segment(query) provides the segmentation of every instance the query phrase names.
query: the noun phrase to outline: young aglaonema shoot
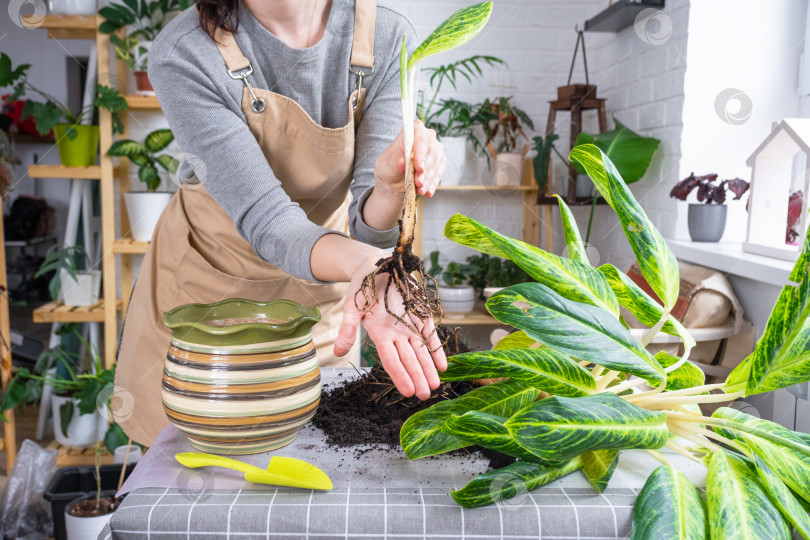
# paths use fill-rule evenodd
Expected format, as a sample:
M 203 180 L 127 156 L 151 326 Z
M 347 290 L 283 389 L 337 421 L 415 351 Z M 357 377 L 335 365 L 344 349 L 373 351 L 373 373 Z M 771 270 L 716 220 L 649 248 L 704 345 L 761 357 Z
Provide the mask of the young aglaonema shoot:
M 396 246 L 392 255 L 377 262 L 377 268 L 367 276 L 358 292 L 363 298 L 362 303 L 355 297 L 359 309 L 366 310 L 381 300 L 387 312 L 417 335 L 422 334 L 412 320 L 425 321 L 441 310 L 438 296 L 428 290 L 428 281 L 436 285 L 436 280 L 425 271 L 422 259 L 412 251 L 416 216 L 416 192 L 413 156 L 414 136 L 414 91 L 418 62 L 431 55 L 458 47 L 471 39 L 486 25 L 492 11 L 492 2 L 483 2 L 459 10 L 433 31 L 408 58 L 404 35 L 402 42 L 400 57 L 400 75 L 403 117 L 403 135 L 405 151 L 405 190 L 402 216 L 399 221 L 400 233 Z M 388 303 L 390 292 L 397 292 L 402 299 L 404 310 L 402 315 L 397 314 Z M 387 273 L 387 280 L 383 291 L 377 291 L 377 277 Z

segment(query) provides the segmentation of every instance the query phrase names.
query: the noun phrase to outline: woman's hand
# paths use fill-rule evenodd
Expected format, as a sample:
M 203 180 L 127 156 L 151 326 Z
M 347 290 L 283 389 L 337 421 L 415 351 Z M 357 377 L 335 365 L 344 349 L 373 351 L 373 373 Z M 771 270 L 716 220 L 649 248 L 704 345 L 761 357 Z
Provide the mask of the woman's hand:
M 437 139 L 436 132 L 432 129 L 427 129 L 421 121 L 416 119 L 414 133 L 414 155 L 415 183 L 417 194 L 432 197 L 446 169 L 447 161 L 442 144 Z M 396 139 L 380 154 L 375 166 L 375 178 L 376 186 L 402 194 L 405 190 L 405 172 L 404 139 L 401 131 Z
M 444 371 L 447 367 L 447 361 L 432 319 L 423 322 L 409 315 L 411 323 L 422 333 L 418 336 L 386 311 L 383 298 L 388 274 L 382 274 L 377 277 L 376 288 L 380 300 L 364 312 L 357 308 L 358 303 L 362 307 L 364 300 L 359 291 L 366 275 L 375 269 L 377 256 L 362 263 L 354 273 L 344 305 L 343 318 L 334 350 L 336 356 L 341 357 L 348 353 L 355 340 L 358 326 L 362 321 L 370 337 L 376 346 L 382 365 L 401 394 L 406 397 L 415 395 L 424 401 L 441 384 L 436 370 Z M 406 313 L 400 295 L 392 289 L 387 296 L 387 303 L 393 312 L 401 316 Z M 354 300 L 357 293 L 357 304 Z

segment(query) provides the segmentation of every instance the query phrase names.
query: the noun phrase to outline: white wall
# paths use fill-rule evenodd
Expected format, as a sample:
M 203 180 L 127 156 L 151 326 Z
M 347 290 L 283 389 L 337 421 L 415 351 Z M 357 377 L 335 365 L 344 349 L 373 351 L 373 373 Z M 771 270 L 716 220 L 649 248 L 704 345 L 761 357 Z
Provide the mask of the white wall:
M 685 88 L 686 97 L 683 113 L 682 159 L 678 177 L 683 178 L 693 171 L 699 174 L 714 172 L 725 178 L 739 177 L 750 181 L 750 170 L 744 162 L 771 131 L 771 124 L 785 118 L 799 115 L 798 84 L 800 57 L 803 52 L 807 15 L 807 0 L 782 0 L 764 3 L 753 0 L 713 0 L 709 2 L 694 2 L 691 7 Z M 731 202 L 729 206 L 729 217 L 723 241 L 743 241 L 747 216 L 744 204 Z M 720 103 L 720 115 L 716 110 L 715 102 L 719 94 L 728 88 L 740 90 L 751 99 L 750 115 L 748 119 L 739 99 Z M 686 220 L 686 203 L 681 203 L 675 236 L 687 239 Z M 731 124 L 720 118 L 727 110 Z

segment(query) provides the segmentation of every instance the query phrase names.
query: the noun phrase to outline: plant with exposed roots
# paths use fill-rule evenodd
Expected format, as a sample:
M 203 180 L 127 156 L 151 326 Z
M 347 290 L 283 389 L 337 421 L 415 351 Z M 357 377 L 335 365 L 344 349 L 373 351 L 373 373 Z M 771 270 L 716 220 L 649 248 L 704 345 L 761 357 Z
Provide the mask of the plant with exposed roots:
M 454 215 L 445 226 L 445 237 L 478 251 L 512 260 L 537 282 L 514 284 L 489 298 L 486 308 L 501 323 L 518 328 L 489 351 L 464 352 L 448 358 L 448 369 L 439 376 L 447 382 L 488 378 L 507 378 L 417 413 L 403 425 L 400 435 L 403 450 L 412 460 L 475 445 L 503 452 L 518 460 L 508 466 L 481 474 L 450 495 L 462 506 L 473 507 L 496 503 L 580 470 L 598 493 L 605 491 L 621 455 L 632 462 L 641 450 L 662 463 L 648 478 L 634 506 L 632 539 L 768 538 L 789 540 L 791 527 L 810 540 L 810 436 L 723 406 L 705 417 L 698 406 L 726 402 L 810 381 L 810 234 L 804 238 L 804 248 L 779 297 L 755 350 L 720 384 L 705 384 L 703 371 L 688 359 L 696 340 L 670 313 L 679 296 L 678 262 L 607 156 L 593 144 L 574 147 L 569 158 L 582 166 L 617 215 L 644 276 L 660 303 L 613 265 L 591 266 L 572 213 L 559 198 L 568 257 L 562 257 L 503 235 L 463 215 Z M 676 467 L 674 454 L 707 466 L 706 499 Z M 646 348 L 659 331 L 680 338 L 684 350 L 678 357 L 663 351 L 653 355 Z M 650 329 L 634 335 L 620 313 L 622 306 Z
M 439 297 L 428 288 L 429 283 L 436 284 L 436 280 L 426 272 L 422 259 L 412 251 L 416 213 L 416 194 L 413 156 L 415 105 L 414 92 L 418 63 L 426 57 L 461 46 L 477 34 L 486 24 L 492 11 L 492 2 L 483 2 L 459 10 L 435 29 L 416 49 L 412 55 L 408 57 L 403 35 L 400 57 L 400 74 L 405 154 L 405 191 L 403 212 L 399 222 L 400 234 L 392 255 L 377 262 L 376 269 L 366 277 L 355 298 L 358 309 L 366 310 L 379 301 L 381 293 L 385 310 L 416 334 L 421 334 L 413 323 L 413 317 L 423 322 L 432 317 L 435 312 L 440 312 Z M 389 304 L 389 294 L 393 291 L 400 295 L 405 311 L 399 316 Z M 386 273 L 387 278 L 383 292 L 377 289 L 377 277 Z

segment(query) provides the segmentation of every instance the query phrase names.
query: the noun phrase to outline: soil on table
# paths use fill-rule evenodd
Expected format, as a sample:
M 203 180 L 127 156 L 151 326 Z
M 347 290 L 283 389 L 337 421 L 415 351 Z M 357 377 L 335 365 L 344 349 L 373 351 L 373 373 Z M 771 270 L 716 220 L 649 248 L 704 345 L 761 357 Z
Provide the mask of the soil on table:
M 78 502 L 68 511 L 70 515 L 78 517 L 94 517 L 106 515 L 115 512 L 120 505 L 123 499 L 121 498 L 102 497 L 98 503 L 95 498 Z
M 344 448 L 362 445 L 372 445 L 392 451 L 401 451 L 399 433 L 404 422 L 412 415 L 442 401 L 456 398 L 478 387 L 477 384 L 465 381 L 441 384 L 425 402 L 414 397 L 405 398 L 396 389 L 390 378 L 380 364 L 376 363 L 373 368 L 360 376 L 339 386 L 334 386 L 322 393 L 320 405 L 312 422 L 326 434 L 326 443 L 332 446 Z M 469 351 L 456 332 L 439 325 L 439 331 L 447 356 Z M 499 468 L 515 461 L 510 455 L 474 446 L 455 451 L 466 454 L 477 451 L 489 458 L 491 467 Z

